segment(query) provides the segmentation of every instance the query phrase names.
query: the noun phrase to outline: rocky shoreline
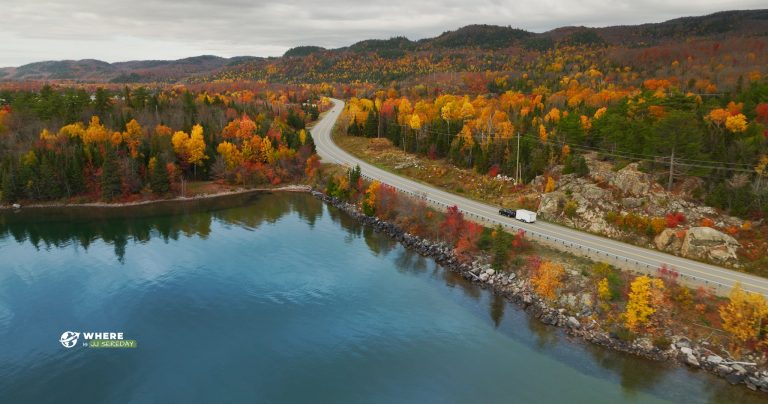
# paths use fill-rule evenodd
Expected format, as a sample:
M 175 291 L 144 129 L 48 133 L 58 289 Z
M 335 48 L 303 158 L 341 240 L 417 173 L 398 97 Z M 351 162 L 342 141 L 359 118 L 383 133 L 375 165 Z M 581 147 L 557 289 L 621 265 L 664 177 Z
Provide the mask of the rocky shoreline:
M 311 195 L 345 212 L 363 224 L 372 227 L 376 232 L 383 233 L 420 255 L 434 259 L 437 263 L 469 280 L 502 296 L 521 307 L 529 314 L 545 324 L 562 328 L 566 334 L 610 349 L 639 356 L 658 361 L 670 361 L 696 369 L 702 369 L 714 375 L 724 378 L 731 384 L 745 384 L 750 390 L 768 392 L 768 370 L 760 369 L 752 362 L 741 362 L 716 355 L 708 346 L 708 342 L 696 343 L 683 336 L 672 337 L 670 346 L 665 349 L 658 348 L 647 338 L 639 338 L 631 342 L 625 342 L 617 336 L 602 330 L 594 320 L 585 324 L 580 321 L 578 313 L 569 313 L 566 309 L 553 307 L 534 293 L 529 281 L 519 277 L 514 273 L 499 273 L 486 264 L 476 262 L 468 263 L 461 262 L 453 252 L 453 248 L 445 243 L 433 241 L 409 234 L 394 224 L 364 214 L 354 205 L 324 194 L 316 190 L 312 190 Z

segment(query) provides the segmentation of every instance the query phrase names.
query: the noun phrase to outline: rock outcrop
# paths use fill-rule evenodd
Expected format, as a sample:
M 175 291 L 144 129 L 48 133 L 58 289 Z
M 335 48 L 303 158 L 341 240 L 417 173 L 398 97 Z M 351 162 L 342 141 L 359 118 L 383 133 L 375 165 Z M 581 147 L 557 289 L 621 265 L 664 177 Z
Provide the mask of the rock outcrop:
M 676 254 L 680 253 L 683 243 L 683 238 L 678 237 L 677 230 L 667 228 L 660 233 L 654 240 L 654 244 L 658 250 L 664 251 Z
M 713 228 L 693 228 L 685 233 L 685 226 L 699 224 L 705 218 L 713 220 L 715 228 L 742 227 L 743 220 L 720 213 L 715 209 L 684 198 L 702 185 L 701 179 L 686 180 L 678 188 L 684 188 L 687 193 L 671 193 L 655 182 L 652 176 L 639 170 L 635 162 L 615 172 L 611 163 L 598 160 L 596 155 L 585 155 L 590 172 L 587 177 L 579 177 L 574 174 L 561 175 L 557 181 L 557 190 L 541 195 L 538 213 L 542 219 L 558 222 L 571 227 L 644 246 L 652 245 L 659 250 L 686 257 L 704 260 L 727 265 L 739 265 L 739 260 L 736 252 L 740 246 L 737 240 Z M 679 228 L 667 229 L 653 239 L 646 232 L 629 229 L 609 223 L 608 212 L 615 216 L 633 214 L 645 219 L 661 218 L 679 212 L 687 219 Z M 533 182 L 537 184 L 544 184 L 547 176 L 539 176 Z M 565 206 L 577 207 L 566 215 Z
M 691 258 L 708 259 L 722 263 L 726 263 L 737 259 L 736 251 L 741 246 L 736 239 L 715 229 L 708 227 L 691 227 L 687 232 L 682 244 L 680 251 L 681 255 Z
M 632 163 L 617 172 L 610 184 L 621 190 L 626 194 L 636 196 L 646 196 L 654 183 L 648 174 L 638 171 L 638 163 Z

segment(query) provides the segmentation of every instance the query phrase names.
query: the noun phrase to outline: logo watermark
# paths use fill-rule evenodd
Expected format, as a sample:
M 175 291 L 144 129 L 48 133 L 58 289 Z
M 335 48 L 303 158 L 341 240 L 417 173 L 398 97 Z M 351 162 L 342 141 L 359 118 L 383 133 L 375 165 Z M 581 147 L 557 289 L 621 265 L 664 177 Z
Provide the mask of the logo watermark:
M 60 336 L 59 342 L 66 348 L 72 348 L 77 344 L 80 333 L 70 331 L 66 331 Z
M 82 346 L 96 349 L 107 348 L 137 348 L 137 341 L 132 339 L 124 339 L 124 332 L 81 332 L 65 331 L 60 337 L 59 342 L 67 349 L 72 348 L 76 346 L 81 336 L 83 340 Z

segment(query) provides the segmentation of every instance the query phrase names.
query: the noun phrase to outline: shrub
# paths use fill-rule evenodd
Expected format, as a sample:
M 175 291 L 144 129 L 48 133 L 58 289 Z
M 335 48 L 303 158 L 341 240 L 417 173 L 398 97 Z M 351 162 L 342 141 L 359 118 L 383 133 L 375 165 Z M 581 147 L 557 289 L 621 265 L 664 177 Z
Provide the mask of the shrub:
M 617 327 L 614 331 L 613 333 L 616 337 L 618 339 L 625 342 L 629 342 L 633 341 L 636 337 L 636 335 L 630 330 L 624 327 Z
M 578 204 L 577 202 L 573 200 L 569 200 L 565 205 L 563 212 L 567 217 L 571 218 L 575 215 L 578 208 Z
M 671 213 L 666 215 L 666 220 L 668 229 L 669 228 L 674 228 L 686 222 L 686 218 L 682 212 L 674 212 L 676 213 Z
M 669 348 L 672 342 L 669 338 L 663 335 L 660 335 L 653 338 L 652 342 L 654 346 L 655 347 L 662 350 L 665 350 Z

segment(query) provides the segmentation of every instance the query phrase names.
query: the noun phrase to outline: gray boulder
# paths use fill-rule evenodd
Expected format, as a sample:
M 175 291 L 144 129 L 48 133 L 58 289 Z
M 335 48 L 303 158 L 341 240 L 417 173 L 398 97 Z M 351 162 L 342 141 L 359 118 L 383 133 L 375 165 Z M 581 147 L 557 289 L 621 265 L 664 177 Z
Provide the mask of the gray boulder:
M 655 237 L 654 242 L 655 245 L 658 250 L 674 253 L 680 253 L 683 243 L 683 239 L 678 238 L 676 230 L 667 228 L 663 230 L 660 234 Z
M 730 236 L 715 229 L 708 227 L 692 227 L 687 232 L 682 244 L 680 252 L 683 256 L 692 258 L 707 259 L 720 263 L 730 263 L 738 261 L 736 252 L 740 246 L 737 240 Z
M 644 202 L 644 198 L 628 197 L 622 199 L 622 206 L 628 209 L 633 209 L 638 208 L 642 206 Z
M 699 362 L 693 354 L 687 354 L 685 357 L 684 362 L 688 365 L 692 367 L 696 367 L 696 368 L 700 367 L 700 363 Z
M 709 355 L 708 357 L 707 355 L 706 361 L 712 364 L 717 365 L 718 365 L 723 362 L 723 358 L 717 355 Z
M 614 186 L 615 186 L 626 194 L 638 196 L 645 196 L 651 189 L 652 180 L 648 174 L 637 171 L 638 163 L 632 163 L 617 172 L 612 182 Z

